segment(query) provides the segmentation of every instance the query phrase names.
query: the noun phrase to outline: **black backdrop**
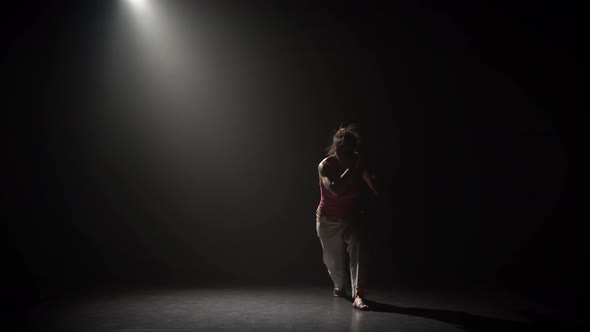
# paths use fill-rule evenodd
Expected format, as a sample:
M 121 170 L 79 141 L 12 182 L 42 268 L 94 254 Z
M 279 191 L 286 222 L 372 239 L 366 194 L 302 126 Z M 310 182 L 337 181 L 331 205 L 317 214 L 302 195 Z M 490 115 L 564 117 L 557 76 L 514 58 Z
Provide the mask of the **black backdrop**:
M 3 11 L 4 123 L 8 153 L 5 157 L 6 246 L 7 288 L 17 297 L 106 286 L 185 285 L 329 285 L 314 227 L 314 211 L 319 199 L 317 168 L 334 129 L 343 123 L 357 122 L 382 190 L 379 200 L 366 196 L 369 229 L 371 281 L 374 286 L 492 284 L 535 294 L 584 294 L 588 246 L 583 228 L 586 217 L 579 192 L 584 188 L 585 129 L 579 100 L 581 25 L 574 8 L 532 6 L 403 4 L 387 7 L 304 4 L 294 6 L 236 2 L 196 3 L 168 1 L 168 25 L 180 24 L 186 59 L 205 55 L 212 94 L 199 98 L 202 87 L 184 86 L 179 105 L 157 85 L 168 86 L 143 73 L 150 65 L 137 65 L 138 42 L 121 13 L 121 2 L 97 1 L 93 4 L 77 1 L 23 5 Z M 155 128 L 179 112 L 185 112 L 186 136 L 175 136 Z M 177 151 L 153 138 L 161 133 L 187 143 Z M 159 114 L 161 119 L 146 125 L 145 114 Z

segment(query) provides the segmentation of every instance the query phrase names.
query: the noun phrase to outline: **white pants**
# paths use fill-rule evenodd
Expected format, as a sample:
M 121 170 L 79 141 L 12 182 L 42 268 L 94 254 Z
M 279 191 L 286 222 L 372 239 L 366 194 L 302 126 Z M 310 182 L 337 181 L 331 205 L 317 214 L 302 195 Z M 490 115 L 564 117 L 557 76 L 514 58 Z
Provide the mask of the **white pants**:
M 361 255 L 361 239 L 359 225 L 352 220 L 338 221 L 328 221 L 320 217 L 316 217 L 316 230 L 322 246 L 323 252 L 323 261 L 334 284 L 334 287 L 342 289 L 347 286 L 346 251 L 349 255 L 350 283 L 353 296 L 358 295 L 364 296 L 366 291 L 365 287 L 366 277 L 366 272 L 364 268 L 365 262 Z M 344 238 L 345 233 L 350 229 L 350 236 L 346 241 Z

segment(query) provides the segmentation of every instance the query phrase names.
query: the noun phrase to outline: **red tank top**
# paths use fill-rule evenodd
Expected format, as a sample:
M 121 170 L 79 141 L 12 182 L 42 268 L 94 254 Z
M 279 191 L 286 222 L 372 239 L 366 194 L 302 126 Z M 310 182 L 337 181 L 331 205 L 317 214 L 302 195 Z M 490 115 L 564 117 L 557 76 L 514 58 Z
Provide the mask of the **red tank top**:
M 358 207 L 361 188 L 361 183 L 362 177 L 358 174 L 351 184 L 338 196 L 332 194 L 325 188 L 321 180 L 319 181 L 321 198 L 317 209 L 319 213 L 328 217 L 345 219 L 354 216 Z M 333 157 L 327 157 L 326 162 L 331 165 L 335 165 L 337 160 Z

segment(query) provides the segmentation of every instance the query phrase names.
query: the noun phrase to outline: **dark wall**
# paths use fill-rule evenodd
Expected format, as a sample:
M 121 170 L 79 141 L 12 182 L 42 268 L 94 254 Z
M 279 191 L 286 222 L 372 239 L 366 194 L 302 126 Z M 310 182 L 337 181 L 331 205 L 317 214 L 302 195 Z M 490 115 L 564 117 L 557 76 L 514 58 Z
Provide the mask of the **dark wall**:
M 389 7 L 274 6 L 169 2 L 167 24 L 178 30 L 184 65 L 178 87 L 160 81 L 156 70 L 120 2 L 19 7 L 5 13 L 3 63 L 7 76 L 6 102 L 8 155 L 6 176 L 8 203 L 8 265 L 18 288 L 32 291 L 107 285 L 307 283 L 329 285 L 313 223 L 319 196 L 317 169 L 334 128 L 356 121 L 366 141 L 366 151 L 380 180 L 382 195 L 377 199 L 366 197 L 371 248 L 371 280 L 376 286 L 416 282 L 426 284 L 487 283 L 537 291 L 551 288 L 582 287 L 588 248 L 582 228 L 585 215 L 579 193 L 585 176 L 580 163 L 584 137 L 578 95 L 579 40 L 574 12 L 558 8 L 478 7 L 427 5 Z

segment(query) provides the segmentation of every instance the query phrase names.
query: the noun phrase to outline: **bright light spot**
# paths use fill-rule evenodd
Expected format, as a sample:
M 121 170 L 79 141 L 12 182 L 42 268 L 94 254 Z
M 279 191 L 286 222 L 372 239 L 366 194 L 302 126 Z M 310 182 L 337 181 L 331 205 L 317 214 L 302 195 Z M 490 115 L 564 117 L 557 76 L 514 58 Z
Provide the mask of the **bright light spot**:
M 148 0 L 127 0 L 132 6 L 136 8 L 141 9 L 145 8 L 146 4 Z

